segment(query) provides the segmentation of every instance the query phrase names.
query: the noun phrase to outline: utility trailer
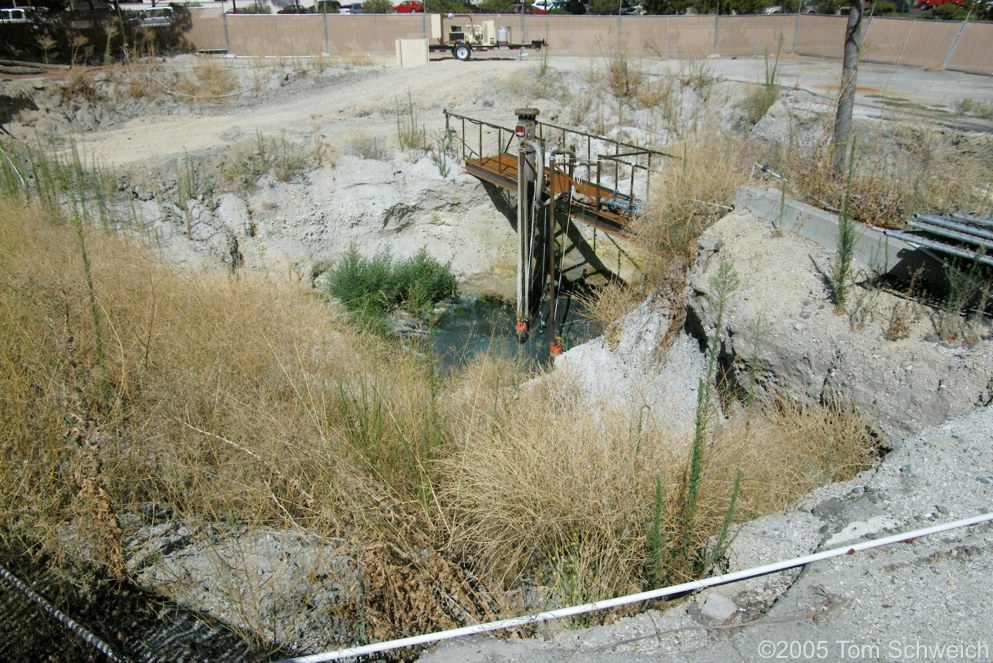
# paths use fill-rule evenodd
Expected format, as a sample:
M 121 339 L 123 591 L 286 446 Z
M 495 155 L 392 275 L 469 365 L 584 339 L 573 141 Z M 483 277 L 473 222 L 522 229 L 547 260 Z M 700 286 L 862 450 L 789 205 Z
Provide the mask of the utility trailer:
M 447 36 L 444 32 L 445 25 L 441 14 L 431 14 L 431 39 L 429 43 L 429 52 L 438 52 L 449 51 L 457 60 L 466 61 L 470 59 L 474 51 L 519 50 L 539 50 L 546 45 L 545 40 L 535 40 L 525 43 L 513 43 L 511 39 L 511 28 L 507 26 L 497 27 L 494 20 L 486 20 L 475 24 L 472 16 L 467 14 L 447 14 Z M 463 23 L 454 22 L 463 18 L 467 21 Z

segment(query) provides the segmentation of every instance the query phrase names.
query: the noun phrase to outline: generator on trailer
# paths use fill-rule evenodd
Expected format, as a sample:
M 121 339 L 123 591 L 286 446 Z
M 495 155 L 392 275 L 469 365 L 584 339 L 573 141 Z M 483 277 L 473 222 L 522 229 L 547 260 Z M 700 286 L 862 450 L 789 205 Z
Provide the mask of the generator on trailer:
M 494 20 L 486 20 L 475 24 L 471 15 L 447 15 L 447 25 L 441 14 L 431 14 L 431 40 L 429 44 L 429 51 L 433 52 L 450 51 L 454 57 L 462 61 L 470 60 L 473 51 L 516 50 L 539 50 L 546 45 L 545 40 L 535 40 L 525 43 L 513 43 L 511 39 L 511 28 L 507 26 L 496 27 Z M 466 22 L 456 22 L 464 18 Z M 443 32 L 447 26 L 448 32 Z

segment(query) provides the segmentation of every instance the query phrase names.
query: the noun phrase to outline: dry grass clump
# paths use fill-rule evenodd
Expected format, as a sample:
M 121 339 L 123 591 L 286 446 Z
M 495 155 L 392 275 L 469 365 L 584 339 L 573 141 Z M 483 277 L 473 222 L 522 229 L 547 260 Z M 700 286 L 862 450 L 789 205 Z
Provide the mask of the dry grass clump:
M 349 135 L 348 141 L 344 149 L 346 154 L 369 160 L 385 160 L 389 155 L 387 142 L 378 136 L 363 132 L 355 132 Z
M 706 541 L 720 531 L 735 495 L 737 518 L 777 508 L 819 483 L 847 476 L 862 467 L 863 439 L 853 418 L 814 409 L 795 414 L 788 408 L 747 411 L 718 426 L 701 426 L 696 488 L 689 490 L 691 437 L 676 435 L 646 412 L 590 408 L 564 380 L 530 382 L 510 359 L 478 359 L 457 376 L 440 375 L 431 363 L 348 327 L 330 308 L 307 294 L 244 274 L 186 273 L 160 266 L 142 247 L 98 230 L 78 213 L 66 221 L 53 205 L 36 207 L 16 177 L 4 177 L 0 219 L 0 440 L 5 461 L 0 467 L 0 542 L 62 560 L 89 559 L 120 575 L 127 574 L 125 541 L 150 504 L 202 533 L 220 525 L 306 531 L 320 537 L 342 537 L 363 575 L 359 600 L 334 608 L 368 637 L 384 639 L 480 620 L 509 606 L 506 591 L 528 582 L 547 585 L 559 604 L 602 597 L 692 576 L 713 561 Z M 693 492 L 692 518 L 685 505 Z
M 192 78 L 182 73 L 176 73 L 172 87 L 179 93 L 191 98 L 195 101 L 210 103 L 223 103 L 237 87 L 238 81 L 234 73 L 225 65 L 213 60 L 203 60 L 194 67 Z
M 442 623 L 462 623 L 467 615 L 483 616 L 491 605 L 468 589 L 448 586 L 463 572 L 435 546 L 431 464 L 446 448 L 445 428 L 434 405 L 441 382 L 424 362 L 347 328 L 324 303 L 244 274 L 236 279 L 214 274 L 183 274 L 158 266 L 142 248 L 86 228 L 82 229 L 98 311 L 97 323 L 91 319 L 86 271 L 73 228 L 30 208 L 2 201 L 0 261 L 6 270 L 0 296 L 0 425 L 6 461 L 0 471 L 0 538 L 5 546 L 46 554 L 67 564 L 82 557 L 123 574 L 124 515 L 140 514 L 144 505 L 162 504 L 194 530 L 216 523 L 303 530 L 352 540 L 368 571 L 363 599 L 368 629 L 388 628 L 391 634 L 419 632 Z M 375 575 L 375 568 L 405 567 L 403 583 L 392 573 Z
M 901 228 L 912 214 L 918 212 L 946 213 L 954 211 L 983 214 L 993 214 L 990 183 L 993 178 L 993 162 L 988 151 L 977 145 L 959 144 L 932 130 L 908 126 L 897 126 L 891 135 L 861 133 L 856 147 L 849 206 L 851 217 L 858 222 L 885 228 Z M 841 210 L 845 199 L 845 181 L 832 177 L 830 170 L 830 146 L 826 137 L 812 152 L 791 145 L 786 147 L 777 162 L 777 169 L 785 174 L 795 189 L 813 204 Z
M 103 99 L 103 95 L 98 86 L 94 83 L 92 75 L 89 71 L 81 68 L 72 68 L 60 89 L 61 104 L 67 104 L 73 102 L 85 101 L 92 104 Z
M 480 391 L 468 390 L 464 397 L 474 405 L 463 410 L 456 435 L 457 451 L 442 462 L 444 478 L 439 499 L 452 518 L 455 548 L 474 558 L 490 578 L 508 588 L 523 580 L 550 586 L 551 602 L 561 604 L 598 599 L 692 576 L 707 557 L 707 540 L 720 530 L 735 488 L 737 470 L 742 472 L 735 519 L 743 519 L 791 503 L 817 485 L 849 476 L 869 466 L 871 443 L 856 417 L 829 409 L 790 407 L 745 409 L 722 424 L 706 446 L 693 531 L 684 532 L 683 521 L 691 440 L 640 414 L 591 408 L 563 381 L 549 379 L 521 390 L 509 390 L 509 398 L 487 404 Z M 688 541 L 689 555 L 682 558 L 683 541 Z
M 848 479 L 873 466 L 878 461 L 878 445 L 856 412 L 841 406 L 802 405 L 785 400 L 739 409 L 724 422 L 716 433 L 711 452 L 711 463 L 715 468 L 705 480 L 725 484 L 733 479 L 727 469 L 731 467 L 742 467 L 742 487 L 738 505 L 740 518 L 746 519 L 786 507 L 819 486 Z
M 640 304 L 644 300 L 644 295 L 638 287 L 628 284 L 617 282 L 611 282 L 601 288 L 580 296 L 580 300 L 587 315 L 605 327 L 609 327 Z
M 676 265 L 683 265 L 695 252 L 695 242 L 701 233 L 725 214 L 739 186 L 743 183 L 747 169 L 742 166 L 742 144 L 734 138 L 705 130 L 689 136 L 682 144 L 670 149 L 668 153 L 683 157 L 665 161 L 662 169 L 652 181 L 652 195 L 645 213 L 635 221 L 633 228 L 639 244 L 644 251 L 646 282 L 657 283 Z

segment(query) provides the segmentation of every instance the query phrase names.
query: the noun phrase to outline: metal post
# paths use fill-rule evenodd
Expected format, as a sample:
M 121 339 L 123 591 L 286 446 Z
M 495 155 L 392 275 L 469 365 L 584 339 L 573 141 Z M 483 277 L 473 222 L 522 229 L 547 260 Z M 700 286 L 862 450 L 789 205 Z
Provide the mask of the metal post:
M 222 12 L 222 22 L 224 38 L 225 46 L 225 51 L 230 53 L 230 43 L 226 13 Z
M 803 0 L 798 0 L 797 11 L 794 29 L 794 33 L 791 48 L 793 55 L 796 55 L 796 49 L 799 30 L 800 29 L 801 13 L 804 4 Z
M 550 350 L 553 354 L 561 351 L 556 338 L 558 329 L 557 320 L 557 300 L 558 296 L 556 278 L 555 232 L 556 214 L 555 208 L 557 164 L 554 156 L 550 159 L 549 168 L 549 194 L 548 207 L 545 217 L 546 261 L 549 285 L 549 315 L 548 319 L 551 331 Z
M 713 52 L 714 54 L 718 54 L 719 29 L 719 25 L 720 5 L 718 1 L 714 22 Z
M 962 22 L 958 32 L 955 37 L 947 55 L 943 63 L 943 69 L 947 69 L 968 22 L 969 16 L 971 13 L 971 8 L 966 18 Z
M 515 111 L 518 117 L 515 133 L 519 142 L 517 192 L 518 196 L 517 219 L 518 248 L 517 253 L 517 295 L 515 328 L 519 342 L 523 343 L 528 339 L 531 327 L 532 304 L 530 300 L 532 288 L 533 251 L 535 244 L 534 210 L 535 190 L 540 184 L 537 180 L 537 153 L 535 137 L 536 121 L 539 110 L 532 108 L 522 108 Z
M 622 39 L 622 14 L 623 0 L 618 0 L 617 28 L 618 32 L 617 43 L 618 57 L 622 57 L 621 52 L 623 42 Z

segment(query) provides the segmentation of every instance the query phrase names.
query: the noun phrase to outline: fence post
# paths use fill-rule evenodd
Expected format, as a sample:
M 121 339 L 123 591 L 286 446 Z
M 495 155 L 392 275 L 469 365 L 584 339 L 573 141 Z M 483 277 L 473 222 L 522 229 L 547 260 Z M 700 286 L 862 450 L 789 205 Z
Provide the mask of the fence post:
M 714 24 L 714 28 L 713 47 L 712 54 L 718 54 L 719 27 L 719 5 L 716 14 L 715 12 Z
M 229 37 L 228 26 L 226 17 L 226 13 L 222 10 L 222 22 L 225 48 L 225 52 L 230 53 L 230 42 Z
M 323 53 L 330 54 L 329 41 L 328 22 L 327 7 L 327 3 L 323 4 L 324 10 L 322 14 L 323 16 Z
M 617 47 L 619 58 L 623 47 L 622 32 L 622 14 L 621 12 L 622 2 L 619 1 L 618 4 L 619 7 L 617 17 L 617 28 L 618 32 L 617 41 Z
M 950 48 L 943 63 L 943 69 L 947 69 L 959 42 L 968 22 L 968 15 L 965 20 L 963 20 Z
M 800 28 L 801 16 L 801 10 L 803 6 L 803 2 L 799 2 L 795 22 L 794 31 L 791 49 L 792 49 L 792 55 L 797 56 L 797 44 L 798 36 Z

